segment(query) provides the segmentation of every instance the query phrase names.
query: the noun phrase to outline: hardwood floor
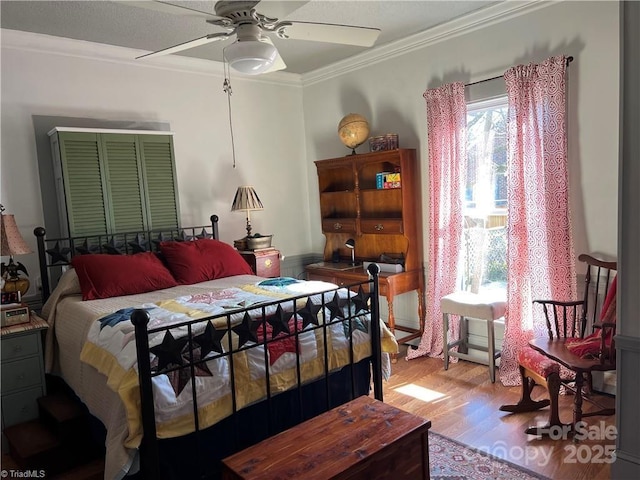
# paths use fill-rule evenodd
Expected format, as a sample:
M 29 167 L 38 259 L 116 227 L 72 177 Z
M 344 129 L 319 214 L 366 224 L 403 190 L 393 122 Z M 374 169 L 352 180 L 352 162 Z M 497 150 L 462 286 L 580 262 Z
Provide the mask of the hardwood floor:
M 605 462 L 615 447 L 615 438 L 592 439 L 615 431 L 615 416 L 586 418 L 590 436 L 576 443 L 572 439 L 560 440 L 543 439 L 527 435 L 523 432 L 528 426 L 547 423 L 548 407 L 537 412 L 514 414 L 499 411 L 500 405 L 517 403 L 521 393 L 521 387 L 504 387 L 497 379 L 495 385 L 489 381 L 488 366 L 462 361 L 451 364 L 448 371 L 443 370 L 443 360 L 425 357 L 404 361 L 405 351 L 401 351 L 397 363 L 392 365 L 392 376 L 384 386 L 384 401 L 399 408 L 431 420 L 432 431 L 505 459 L 549 478 L 568 480 L 604 480 L 610 478 L 610 464 Z M 570 395 L 560 395 L 561 419 L 568 422 L 571 418 L 574 397 Z M 546 391 L 537 386 L 532 395 L 543 397 Z M 605 396 L 606 403 L 613 405 L 615 399 Z M 587 412 L 591 406 L 585 402 L 582 409 Z
M 408 361 L 404 361 L 405 353 L 402 349 L 396 364 L 392 364 L 392 376 L 384 386 L 384 402 L 431 420 L 433 431 L 472 447 L 480 449 L 552 479 L 573 480 L 606 480 L 610 478 L 610 465 L 604 461 L 607 457 L 604 449 L 615 447 L 615 439 L 584 440 L 575 444 L 571 439 L 563 440 L 540 439 L 524 434 L 524 429 L 539 422 L 545 424 L 548 414 L 548 408 L 533 413 L 509 414 L 498 410 L 501 405 L 516 403 L 520 396 L 520 387 L 504 387 L 497 380 L 495 384 L 490 383 L 486 366 L 463 361 L 451 364 L 448 371 L 443 371 L 443 360 L 424 357 Z M 85 480 L 101 478 L 103 465 L 100 461 L 59 476 L 55 480 Z M 615 431 L 615 416 L 605 417 L 590 417 L 586 419 L 589 425 L 598 427 L 594 434 L 600 434 L 606 426 Z M 563 394 L 560 399 L 562 420 L 568 421 L 571 417 L 573 396 Z M 6 455 L 2 455 L 2 469 L 15 468 L 15 463 Z M 545 392 L 538 386 L 533 394 L 542 396 Z

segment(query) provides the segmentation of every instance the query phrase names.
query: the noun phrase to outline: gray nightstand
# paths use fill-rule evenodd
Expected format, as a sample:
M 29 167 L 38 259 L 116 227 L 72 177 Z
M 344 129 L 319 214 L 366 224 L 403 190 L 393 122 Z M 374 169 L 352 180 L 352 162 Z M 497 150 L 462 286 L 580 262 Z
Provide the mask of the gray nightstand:
M 38 408 L 36 399 L 46 394 L 44 367 L 42 333 L 48 326 L 44 320 L 32 313 L 30 322 L 0 329 L 1 341 L 0 349 L 1 355 L 1 382 L 2 428 L 38 418 Z M 5 440 L 3 435 L 3 450 L 5 450 Z

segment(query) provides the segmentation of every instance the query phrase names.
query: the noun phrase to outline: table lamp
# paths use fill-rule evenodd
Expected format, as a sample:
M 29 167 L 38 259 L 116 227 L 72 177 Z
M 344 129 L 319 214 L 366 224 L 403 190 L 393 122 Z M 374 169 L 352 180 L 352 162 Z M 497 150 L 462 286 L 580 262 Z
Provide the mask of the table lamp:
M 247 238 L 251 237 L 250 211 L 257 210 L 263 210 L 263 206 L 257 194 L 252 186 L 239 186 L 235 195 L 231 209 L 232 212 L 237 211 L 246 211 L 246 222 Z
M 13 256 L 33 253 L 33 252 L 20 233 L 15 220 L 14 215 L 3 213 L 5 208 L 0 204 L 0 213 L 1 217 L 0 228 L 0 254 L 3 256 L 9 255 L 9 264 L 2 262 L 0 266 L 3 283 L 2 292 L 20 292 L 21 296 L 24 296 L 28 290 L 30 285 L 28 278 L 20 276 L 19 272 L 29 275 L 26 268 L 21 262 L 14 262 Z
M 351 238 L 350 238 L 345 242 L 345 246 L 350 249 L 351 253 L 351 265 L 354 266 L 356 265 L 355 260 L 355 240 Z

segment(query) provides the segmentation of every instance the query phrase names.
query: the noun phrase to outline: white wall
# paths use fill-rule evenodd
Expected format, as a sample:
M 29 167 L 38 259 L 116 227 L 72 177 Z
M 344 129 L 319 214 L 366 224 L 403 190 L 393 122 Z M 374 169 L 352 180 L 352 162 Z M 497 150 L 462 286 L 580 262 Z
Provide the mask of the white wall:
M 228 242 L 246 235 L 244 214 L 229 212 L 236 187 L 243 184 L 254 185 L 266 209 L 252 214 L 253 233 L 274 234 L 274 244 L 286 255 L 305 253 L 310 250 L 308 196 L 306 190 L 307 166 L 304 160 L 304 126 L 302 120 L 302 91 L 298 77 L 282 82 L 258 81 L 232 77 L 232 106 L 237 168 L 233 169 L 226 94 L 222 90 L 223 76 L 211 62 L 189 60 L 184 68 L 156 67 L 133 61 L 135 51 L 78 42 L 80 52 L 71 56 L 54 52 L 69 49 L 67 40 L 3 30 L 1 57 L 1 184 L 0 201 L 16 218 L 23 235 L 35 250 L 33 229 L 44 222 L 40 190 L 32 115 L 89 118 L 111 121 L 155 122 L 168 124 L 173 132 L 182 222 L 185 226 L 207 224 L 212 213 L 219 214 L 221 238 Z M 18 258 L 27 266 L 32 282 L 30 295 L 36 294 L 37 258 L 35 253 Z
M 617 196 L 619 105 L 619 6 L 617 2 L 545 2 L 530 6 L 505 21 L 497 18 L 481 28 L 457 22 L 437 28 L 422 40 L 424 46 L 362 68 L 339 75 L 316 79 L 304 77 L 304 108 L 310 196 L 317 196 L 317 178 L 311 161 L 347 154 L 337 136 L 336 127 L 341 117 L 350 112 L 361 113 L 369 119 L 371 134 L 398 133 L 401 147 L 416 148 L 421 162 L 423 225 L 428 226 L 426 112 L 423 91 L 451 81 L 471 82 L 503 74 L 506 69 L 517 64 L 541 61 L 553 55 L 565 54 L 575 57 L 568 74 L 569 143 L 571 202 L 576 252 L 600 252 L 615 257 L 617 253 Z M 320 251 L 324 242 L 321 232 L 318 202 L 311 202 L 311 221 L 312 243 L 315 250 Z M 428 257 L 428 231 L 425 231 L 425 262 Z M 464 21 L 469 22 L 489 14 L 485 11 Z M 506 5 L 498 5 L 493 11 L 502 12 Z M 365 143 L 357 151 L 369 151 Z M 416 312 L 412 307 L 403 311 Z

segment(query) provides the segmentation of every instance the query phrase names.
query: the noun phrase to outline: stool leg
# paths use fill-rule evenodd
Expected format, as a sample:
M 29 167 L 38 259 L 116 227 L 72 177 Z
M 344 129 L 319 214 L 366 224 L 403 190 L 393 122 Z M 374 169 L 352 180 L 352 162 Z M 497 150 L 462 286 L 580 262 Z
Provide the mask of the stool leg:
M 448 313 L 443 313 L 443 343 L 444 365 L 444 370 L 448 370 L 449 362 L 449 358 L 448 351 L 449 353 L 448 338 L 448 327 L 449 329 Z
M 458 353 L 468 354 L 468 318 L 461 315 L 459 317 L 459 337 L 460 343 L 458 347 Z
M 488 345 L 488 351 L 489 373 L 491 383 L 495 383 L 495 348 L 494 327 L 494 323 L 491 319 L 487 321 Z

